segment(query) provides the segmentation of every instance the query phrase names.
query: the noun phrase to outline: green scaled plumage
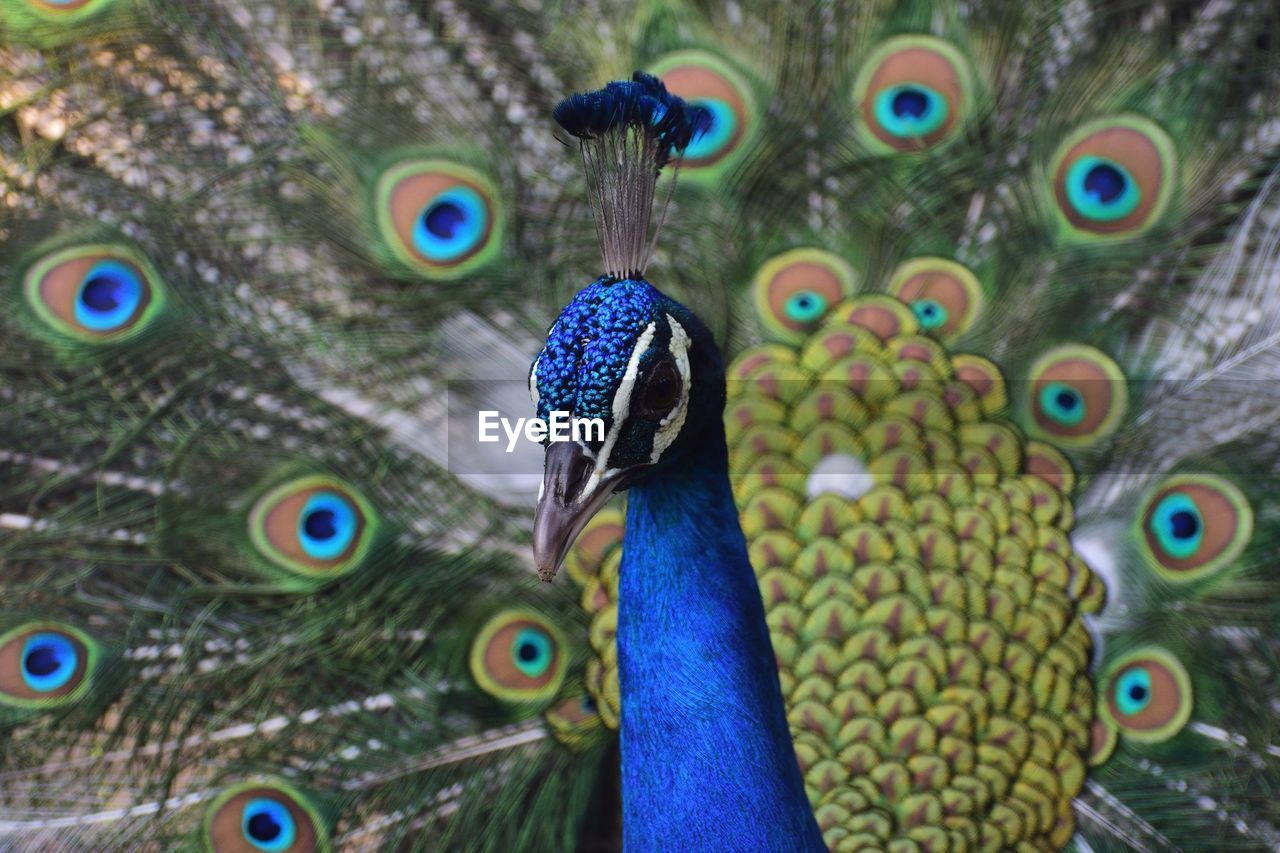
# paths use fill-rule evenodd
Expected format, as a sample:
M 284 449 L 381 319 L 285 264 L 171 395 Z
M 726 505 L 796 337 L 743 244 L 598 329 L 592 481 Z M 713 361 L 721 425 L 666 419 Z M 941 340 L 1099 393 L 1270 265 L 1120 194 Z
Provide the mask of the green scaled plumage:
M 598 272 L 590 200 L 549 114 L 560 97 L 645 68 L 718 123 L 657 188 L 671 210 L 647 274 L 706 321 L 732 362 L 726 423 L 742 524 L 765 599 L 797 751 L 821 827 L 833 849 L 1267 850 L 1280 846 L 1276 549 L 1280 348 L 1277 17 L 1269 2 L 831 3 L 602 2 L 194 2 L 0 0 L 0 760 L 0 848 L 22 850 L 234 849 L 223 834 L 292 823 L 294 849 L 600 850 L 618 848 L 616 608 L 622 516 L 609 509 L 585 531 L 567 565 L 573 583 L 537 584 L 529 570 L 531 479 L 475 476 L 488 462 L 462 446 L 479 408 L 521 417 L 530 364 L 559 305 Z M 342 548 L 310 550 L 350 512 Z M 940 733 L 943 706 L 963 709 L 970 725 Z M 914 606 L 926 631 L 898 636 Z M 971 620 L 1003 639 L 959 636 Z M 988 669 L 998 641 L 1018 649 Z

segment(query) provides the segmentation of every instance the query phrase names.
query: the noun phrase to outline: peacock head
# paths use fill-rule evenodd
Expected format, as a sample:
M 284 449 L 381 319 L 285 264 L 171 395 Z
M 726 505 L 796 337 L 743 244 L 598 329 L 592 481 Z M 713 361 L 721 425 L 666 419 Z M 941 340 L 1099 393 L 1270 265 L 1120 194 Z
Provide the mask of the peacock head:
M 554 412 L 567 412 L 572 419 L 599 419 L 604 430 L 580 429 L 575 440 L 546 441 L 544 478 L 534 521 L 534 558 L 541 578 L 550 581 L 579 532 L 612 494 L 659 475 L 665 468 L 686 463 L 720 424 L 725 398 L 724 365 L 711 333 L 692 312 L 642 279 L 604 277 L 577 294 L 552 326 L 545 347 L 534 360 L 529 377 L 530 392 L 539 417 L 549 420 Z

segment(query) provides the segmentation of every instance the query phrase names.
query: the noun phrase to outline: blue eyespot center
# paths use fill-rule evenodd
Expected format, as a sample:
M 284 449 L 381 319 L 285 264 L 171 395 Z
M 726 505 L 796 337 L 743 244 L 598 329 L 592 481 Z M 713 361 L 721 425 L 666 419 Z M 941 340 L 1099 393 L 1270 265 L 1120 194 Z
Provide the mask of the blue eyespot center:
M 938 328 L 946 324 L 949 318 L 949 313 L 946 308 L 936 301 L 931 299 L 921 299 L 913 302 L 911 308 L 923 328 L 930 330 Z
M 1199 530 L 1199 522 L 1195 515 L 1187 511 L 1179 511 L 1170 516 L 1172 534 L 1177 538 L 1184 539 L 1194 537 Z
M 893 112 L 899 119 L 919 119 L 927 112 L 929 105 L 928 97 L 923 91 L 910 87 L 904 87 L 895 93 L 891 102 Z
M 1116 704 L 1122 714 L 1131 715 L 1139 713 L 1149 705 L 1152 697 L 1152 684 L 1149 672 L 1145 668 L 1137 667 L 1130 670 L 1118 679 L 1115 689 Z
M 1042 388 L 1040 395 L 1040 407 L 1047 416 L 1058 423 L 1067 426 L 1074 426 L 1082 422 L 1086 414 L 1085 402 L 1079 391 L 1061 382 L 1049 382 Z
M 111 311 L 119 307 L 122 287 L 119 281 L 109 277 L 99 276 L 86 281 L 82 295 L 83 302 L 92 309 L 101 312 Z
M 553 653 L 552 640 L 543 632 L 533 628 L 525 628 L 517 633 L 513 646 L 513 661 L 517 669 L 528 677 L 535 678 L 543 675 L 551 664 Z
M 424 216 L 424 223 L 428 231 L 436 237 L 447 240 L 453 238 L 458 228 L 465 222 L 466 212 L 454 202 L 446 200 L 429 206 Z
M 801 290 L 792 294 L 787 300 L 784 307 L 785 312 L 788 318 L 796 322 L 807 323 L 820 319 L 828 309 L 828 301 L 824 295 L 808 290 Z
M 1109 204 L 1113 202 L 1123 194 L 1128 182 L 1124 174 L 1112 164 L 1100 163 L 1093 166 L 1087 171 L 1084 181 L 1084 187 L 1086 191 L 1102 204 Z
M 96 264 L 89 270 L 79 288 L 74 308 L 75 320 L 90 330 L 101 332 L 113 331 L 124 325 L 136 312 L 144 296 L 144 286 L 138 274 L 128 266 L 118 261 L 105 260 Z
M 255 815 L 248 820 L 248 833 L 251 838 L 260 841 L 272 841 L 280 835 L 282 828 L 272 815 L 263 812 Z
M 245 805 L 242 821 L 242 831 L 246 839 L 254 846 L 262 850 L 274 853 L 285 850 L 293 844 L 296 838 L 296 825 L 292 816 L 283 804 L 271 799 L 260 797 L 252 800 Z
M 684 158 L 691 160 L 695 160 L 718 156 L 731 143 L 738 129 L 738 118 L 730 104 L 722 100 L 713 98 L 695 98 L 689 100 L 689 104 L 704 108 L 703 117 L 695 129 L 691 140 L 684 150 Z
M 303 551 L 311 558 L 325 560 L 333 559 L 345 552 L 357 535 L 358 519 L 355 510 L 350 501 L 335 492 L 320 492 L 308 498 L 299 516 L 298 535 Z
M 1194 501 L 1184 493 L 1175 492 L 1166 496 L 1157 504 L 1151 517 L 1151 527 L 1161 548 L 1176 559 L 1185 559 L 1194 555 L 1201 545 L 1204 535 L 1204 520 Z
M 1141 202 L 1142 193 L 1136 182 L 1128 171 L 1118 163 L 1097 156 L 1087 156 L 1081 158 L 1071 166 L 1066 178 L 1066 192 L 1071 204 L 1080 215 L 1092 220 L 1105 222 L 1119 220 L 1132 214 Z
M 488 211 L 484 200 L 478 192 L 466 186 L 456 186 L 436 196 L 423 209 L 413 229 L 414 248 L 428 260 L 440 262 L 455 260 L 477 249 L 487 234 L 488 222 Z
M 49 632 L 33 635 L 26 640 L 21 657 L 23 680 L 33 691 L 50 692 L 64 687 L 74 675 L 79 663 L 79 656 L 73 643 L 63 635 Z
M 879 125 L 887 132 L 896 137 L 905 138 L 928 135 L 942 127 L 948 116 L 948 106 L 946 98 L 930 88 L 919 84 L 907 83 L 887 88 L 877 95 L 874 104 L 874 114 Z
M 328 509 L 318 509 L 307 515 L 304 524 L 304 529 L 309 537 L 319 540 L 327 540 L 336 534 L 335 513 Z

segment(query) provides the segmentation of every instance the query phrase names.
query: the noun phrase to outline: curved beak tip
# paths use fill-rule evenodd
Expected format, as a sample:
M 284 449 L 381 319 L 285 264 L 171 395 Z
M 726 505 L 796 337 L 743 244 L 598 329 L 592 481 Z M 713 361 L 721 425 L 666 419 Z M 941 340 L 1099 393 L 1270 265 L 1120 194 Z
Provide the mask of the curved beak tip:
M 551 581 L 581 531 L 619 485 L 620 477 L 615 477 L 599 481 L 590 491 L 584 492 L 594 467 L 582 447 L 575 442 L 558 442 L 548 445 L 545 458 L 543 490 L 536 508 L 533 531 L 533 557 L 538 576 L 545 582 Z

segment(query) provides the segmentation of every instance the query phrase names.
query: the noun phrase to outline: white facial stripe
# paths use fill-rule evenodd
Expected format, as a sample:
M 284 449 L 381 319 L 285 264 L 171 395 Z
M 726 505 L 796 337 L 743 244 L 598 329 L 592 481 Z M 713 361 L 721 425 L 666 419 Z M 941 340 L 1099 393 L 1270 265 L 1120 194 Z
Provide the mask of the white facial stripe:
M 613 423 L 596 458 L 592 473 L 575 503 L 584 503 L 596 489 L 603 478 L 615 473 L 615 469 L 604 469 L 629 413 L 630 397 L 637 378 L 640 359 L 649 348 L 655 335 L 656 324 L 651 322 L 639 337 L 630 356 L 628 365 L 612 402 Z
M 671 338 L 669 349 L 675 360 L 681 379 L 681 396 L 676 406 L 660 423 L 654 439 L 650 463 L 656 463 L 663 453 L 675 440 L 679 434 L 687 417 L 691 388 L 691 372 L 688 354 L 690 339 L 684 329 L 670 314 L 666 315 L 671 331 Z
M 535 410 L 539 402 L 540 397 L 537 387 L 537 371 L 541 358 L 541 353 L 532 366 L 529 378 L 529 388 L 530 394 Z

